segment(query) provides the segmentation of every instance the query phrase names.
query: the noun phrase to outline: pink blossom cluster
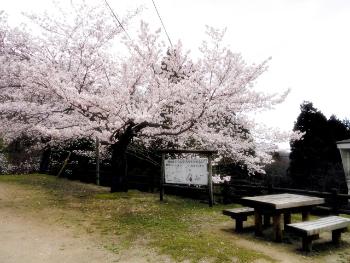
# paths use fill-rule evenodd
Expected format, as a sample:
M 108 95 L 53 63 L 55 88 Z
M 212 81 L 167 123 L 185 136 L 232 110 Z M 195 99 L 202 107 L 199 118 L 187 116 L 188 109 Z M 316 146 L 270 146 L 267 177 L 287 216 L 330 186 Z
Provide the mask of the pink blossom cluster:
M 229 182 L 231 180 L 231 176 L 225 176 L 223 177 L 219 175 L 213 175 L 212 178 L 212 182 L 215 184 L 220 184 L 225 182 Z
M 37 159 L 32 159 L 25 161 L 19 163 L 13 164 L 7 161 L 7 159 L 4 154 L 0 153 L 0 174 L 5 174 L 24 173 L 30 173 L 35 172 L 39 170 L 39 160 Z
M 267 70 L 268 59 L 258 64 L 248 65 L 239 53 L 233 52 L 223 44 L 224 31 L 207 27 L 207 38 L 200 47 L 200 56 L 196 59 L 185 49 L 180 41 L 170 48 L 162 40 L 160 30 L 152 31 L 147 23 L 141 22 L 137 38 L 126 38 L 122 28 L 116 25 L 104 7 L 91 7 L 83 3 L 68 12 L 61 12 L 59 17 L 47 15 L 28 15 L 29 20 L 40 29 L 39 33 L 34 33 L 22 28 L 12 28 L 7 25 L 5 17 L 0 15 L 0 119 L 2 124 L 0 128 L 0 136 L 9 141 L 23 133 L 33 136 L 49 136 L 52 140 L 61 141 L 71 138 L 84 137 L 99 137 L 102 142 L 111 144 L 115 142 L 115 134 L 132 122 L 136 128 L 135 140 L 140 140 L 146 145 L 156 138 L 179 145 L 186 145 L 190 141 L 202 148 L 218 149 L 220 156 L 228 156 L 234 160 L 245 164 L 250 172 L 262 172 L 264 164 L 271 162 L 271 151 L 276 150 L 276 143 L 289 139 L 291 134 L 286 134 L 270 129 L 262 129 L 250 116 L 254 113 L 270 109 L 284 100 L 288 91 L 281 94 L 266 94 L 255 90 L 254 86 L 259 76 Z M 121 20 L 126 29 L 135 13 Z
M 0 174 L 7 174 L 9 172 L 8 165 L 9 165 L 7 161 L 6 156 L 2 153 L 0 151 Z

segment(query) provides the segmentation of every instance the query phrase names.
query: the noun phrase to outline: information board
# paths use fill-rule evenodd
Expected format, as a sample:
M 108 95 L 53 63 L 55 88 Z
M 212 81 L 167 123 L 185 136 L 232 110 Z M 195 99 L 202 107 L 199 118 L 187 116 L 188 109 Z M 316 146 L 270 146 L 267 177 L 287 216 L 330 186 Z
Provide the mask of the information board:
M 167 184 L 176 184 L 199 185 L 208 185 L 208 158 L 198 158 L 196 159 L 168 159 L 164 160 L 164 164 L 165 182 Z

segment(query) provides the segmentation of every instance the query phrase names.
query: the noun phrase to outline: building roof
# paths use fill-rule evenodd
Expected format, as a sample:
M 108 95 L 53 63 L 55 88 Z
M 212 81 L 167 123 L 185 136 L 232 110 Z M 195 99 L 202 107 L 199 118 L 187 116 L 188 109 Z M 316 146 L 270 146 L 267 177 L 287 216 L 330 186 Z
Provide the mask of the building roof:
M 347 140 L 344 140 L 336 142 L 337 144 L 337 148 L 341 150 L 342 151 L 346 151 L 344 150 L 349 151 L 350 149 L 350 139 L 345 139 Z
M 335 143 L 340 144 L 346 144 L 350 143 L 350 139 L 347 139 L 345 140 L 338 141 Z

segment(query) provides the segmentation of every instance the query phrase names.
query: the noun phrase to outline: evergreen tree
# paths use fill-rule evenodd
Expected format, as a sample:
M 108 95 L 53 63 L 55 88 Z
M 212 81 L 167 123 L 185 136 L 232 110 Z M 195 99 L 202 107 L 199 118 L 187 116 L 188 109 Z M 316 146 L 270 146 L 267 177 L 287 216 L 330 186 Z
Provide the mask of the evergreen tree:
M 340 188 L 342 191 L 346 191 L 345 177 L 342 168 L 340 155 L 336 145 L 336 141 L 342 140 L 350 137 L 350 133 L 348 125 L 339 120 L 333 115 L 327 120 L 323 113 L 313 106 L 312 102 L 305 102 L 301 104 L 301 112 L 294 126 L 294 130 L 298 130 L 305 133 L 302 140 L 291 142 L 291 147 L 289 173 L 293 180 L 295 187 L 323 190 L 329 190 L 333 187 Z

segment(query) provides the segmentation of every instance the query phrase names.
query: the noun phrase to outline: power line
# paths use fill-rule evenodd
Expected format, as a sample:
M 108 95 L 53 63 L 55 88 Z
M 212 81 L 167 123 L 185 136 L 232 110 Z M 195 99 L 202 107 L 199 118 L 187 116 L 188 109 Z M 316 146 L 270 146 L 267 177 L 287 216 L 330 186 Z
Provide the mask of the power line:
M 132 39 L 131 38 L 125 29 L 117 16 L 107 1 L 108 0 L 104 0 L 105 3 L 109 9 L 114 18 L 116 19 L 119 25 L 125 33 L 130 41 L 132 42 Z
M 117 20 L 118 24 L 116 23 L 117 27 L 119 23 L 119 25 L 125 33 L 131 43 L 135 43 L 134 42 L 131 38 L 130 35 L 129 35 L 120 21 L 118 17 L 111 7 L 107 1 L 108 0 L 104 0 L 105 3 L 109 9 L 113 17 Z M 139 50 L 135 47 L 133 47 L 136 52 L 144 59 L 144 57 Z
M 165 27 L 165 26 L 159 13 L 155 3 L 154 0 L 152 0 L 152 2 L 154 6 L 160 21 L 166 34 L 166 35 L 171 46 L 171 47 L 173 46 L 170 38 Z

